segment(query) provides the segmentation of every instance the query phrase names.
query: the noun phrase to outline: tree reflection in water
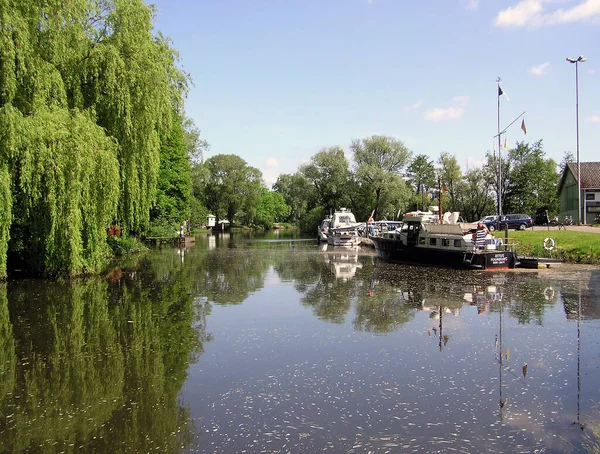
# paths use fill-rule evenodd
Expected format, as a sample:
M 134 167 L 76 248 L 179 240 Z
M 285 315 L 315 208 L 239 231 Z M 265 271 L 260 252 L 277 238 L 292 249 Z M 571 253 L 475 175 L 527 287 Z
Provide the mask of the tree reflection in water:
M 57 452 L 147 452 L 151 451 L 174 452 L 192 444 L 195 431 L 189 417 L 189 410 L 179 402 L 177 396 L 185 379 L 188 365 L 202 350 L 202 323 L 197 322 L 207 316 L 202 307 L 194 307 L 189 280 L 181 278 L 182 268 L 161 269 L 160 264 L 145 261 L 136 269 L 122 273 L 122 278 L 112 281 L 92 279 L 64 283 L 33 281 L 13 283 L 0 287 L 0 349 L 1 353 L 0 445 L 9 452 L 50 448 Z
M 262 447 L 285 450 L 273 434 L 291 434 L 289 449 L 306 452 L 314 445 L 349 452 L 356 443 L 375 452 L 391 444 L 416 451 L 446 447 L 471 450 L 484 446 L 498 450 L 564 447 L 551 432 L 567 419 L 582 421 L 593 452 L 598 446 L 598 419 L 584 399 L 578 413 L 563 384 L 573 385 L 574 335 L 565 324 L 574 321 L 578 310 L 575 283 L 518 273 L 464 272 L 382 264 L 371 255 L 304 249 L 292 244 L 242 246 L 232 240 L 212 247 L 208 240 L 186 251 L 166 250 L 149 253 L 142 261 L 123 262 L 103 279 L 89 279 L 68 283 L 28 282 L 0 284 L 0 445 L 5 451 L 176 452 L 189 450 L 218 451 L 245 443 L 241 438 L 227 440 L 226 426 L 252 436 Z M 186 395 L 189 365 L 203 352 L 203 343 L 211 339 L 205 323 L 214 307 L 215 326 L 229 326 L 227 316 L 245 326 L 251 305 L 223 310 L 215 306 L 246 304 L 252 294 L 252 304 L 260 304 L 260 323 L 238 333 L 217 331 L 214 353 L 192 369 L 200 380 L 189 384 L 194 391 Z M 585 371 L 597 376 L 585 359 L 585 328 L 581 325 L 581 396 L 590 396 Z M 244 357 L 244 349 L 223 348 L 230 339 L 249 343 L 256 357 Z M 263 287 L 268 295 L 287 299 L 282 304 L 261 300 Z M 582 299 L 582 315 L 590 309 L 585 305 L 599 293 Z M 297 422 L 294 430 L 281 421 L 293 416 Z M 211 405 L 219 402 L 229 404 L 216 411 Z M 216 370 L 205 371 L 206 363 L 217 365 Z M 214 421 L 217 432 L 206 432 Z M 502 348 L 493 342 L 501 334 Z M 189 406 L 177 397 L 190 398 Z M 260 401 L 261 414 L 253 404 Z M 301 350 L 302 360 L 293 356 Z

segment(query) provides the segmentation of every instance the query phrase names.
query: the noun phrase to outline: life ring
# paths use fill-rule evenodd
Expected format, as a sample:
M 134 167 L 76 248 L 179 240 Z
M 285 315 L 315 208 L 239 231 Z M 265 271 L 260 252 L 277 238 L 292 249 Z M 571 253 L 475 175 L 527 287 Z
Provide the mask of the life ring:
M 554 289 L 551 287 L 547 287 L 544 291 L 544 296 L 547 301 L 551 301 L 553 299 L 554 295 Z
M 545 250 L 549 251 L 553 250 L 555 246 L 555 242 L 552 238 L 548 237 L 549 238 L 545 238 L 543 245 Z

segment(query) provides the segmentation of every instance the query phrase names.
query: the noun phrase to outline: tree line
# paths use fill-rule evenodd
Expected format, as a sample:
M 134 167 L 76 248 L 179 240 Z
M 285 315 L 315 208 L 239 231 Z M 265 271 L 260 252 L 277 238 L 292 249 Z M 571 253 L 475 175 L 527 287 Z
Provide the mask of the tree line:
M 454 155 L 442 151 L 435 161 L 426 154 L 415 155 L 399 139 L 383 136 L 373 136 L 359 140 L 354 140 L 349 147 L 353 159 L 350 163 L 341 147 L 326 148 L 316 154 L 294 174 L 282 174 L 272 189 L 282 194 L 290 209 L 289 221 L 300 224 L 306 229 L 313 229 L 324 216 L 341 207 L 351 208 L 359 219 L 366 220 L 371 214 L 376 219 L 396 219 L 404 212 L 419 209 L 426 210 L 429 206 L 441 203 L 444 211 L 459 211 L 465 220 L 474 221 L 485 215 L 496 213 L 499 187 L 502 192 L 502 211 L 533 214 L 538 207 L 546 206 L 552 214 L 558 212 L 559 206 L 557 191 L 559 180 L 559 170 L 556 162 L 544 154 L 541 140 L 532 144 L 518 142 L 515 148 L 508 150 L 500 163 L 495 153 L 487 151 L 483 165 L 463 171 Z M 502 166 L 502 181 L 500 185 L 497 178 L 499 165 Z M 568 154 L 561 166 L 573 158 Z
M 274 222 L 290 222 L 310 231 L 328 213 L 342 206 L 351 208 L 361 220 L 373 213 L 379 218 L 393 218 L 403 211 L 436 203 L 436 177 L 444 185 L 443 208 L 462 212 L 469 220 L 494 211 L 495 159 L 488 153 L 486 166 L 463 173 L 454 156 L 443 152 L 435 163 L 425 154 L 415 156 L 397 139 L 379 135 L 351 142 L 352 164 L 340 146 L 321 150 L 294 174 L 282 174 L 271 189 L 264 184 L 261 172 L 236 155 L 216 155 L 204 160 L 209 147 L 192 120 L 186 117 L 183 103 L 191 79 L 178 65 L 178 55 L 168 39 L 154 29 L 154 10 L 142 0 L 68 0 L 61 2 L 0 0 L 0 221 L 0 279 L 10 271 L 23 270 L 37 275 L 76 274 L 99 271 L 110 256 L 117 237 L 107 238 L 107 229 L 125 238 L 174 235 L 185 220 L 203 227 L 208 213 L 237 224 L 271 227 Z M 531 211 L 539 205 L 556 206 L 557 164 L 544 156 L 541 141 L 531 145 L 520 142 L 503 163 L 503 211 Z

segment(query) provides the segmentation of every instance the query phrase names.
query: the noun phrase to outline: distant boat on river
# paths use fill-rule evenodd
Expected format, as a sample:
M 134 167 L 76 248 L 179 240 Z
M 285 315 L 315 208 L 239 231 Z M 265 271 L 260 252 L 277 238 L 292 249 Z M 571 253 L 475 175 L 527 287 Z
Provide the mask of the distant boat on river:
M 336 211 L 331 218 L 327 235 L 327 244 L 334 246 L 358 246 L 361 242 L 361 236 L 359 231 L 364 229 L 366 224 L 363 222 L 357 222 L 353 213 L 345 208 L 341 208 L 340 211 Z

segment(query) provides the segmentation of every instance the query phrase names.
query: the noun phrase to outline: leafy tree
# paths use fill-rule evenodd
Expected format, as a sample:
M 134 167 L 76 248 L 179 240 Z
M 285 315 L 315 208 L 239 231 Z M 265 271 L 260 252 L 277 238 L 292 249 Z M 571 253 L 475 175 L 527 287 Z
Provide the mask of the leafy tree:
M 1 111 L 0 192 L 6 197 L 6 171 L 11 176 L 10 203 L 0 209 L 0 275 L 5 268 L 4 251 L 32 266 L 36 271 L 76 273 L 96 268 L 105 251 L 105 229 L 116 220 L 126 232 L 141 232 L 148 226 L 150 209 L 155 200 L 159 167 L 160 137 L 167 135 L 171 127 L 172 111 L 180 111 L 182 97 L 186 90 L 187 78 L 176 66 L 177 55 L 163 36 L 153 30 L 153 10 L 142 0 L 82 0 L 62 2 L 41 1 L 9 2 L 2 0 L 0 4 L 0 107 Z M 104 207 L 97 203 L 98 194 L 104 194 Z M 10 244 L 6 232 L 6 222 L 11 224 Z M 38 210 L 44 217 L 32 218 L 33 210 Z M 117 211 L 112 208 L 116 196 Z
M 118 220 L 126 231 L 140 232 L 148 226 L 150 209 L 155 199 L 159 166 L 160 135 L 167 134 L 172 124 L 173 106 L 180 109 L 182 96 L 186 90 L 186 77 L 176 66 L 177 54 L 162 35 L 153 33 L 153 11 L 143 0 L 107 0 L 99 3 L 96 11 L 95 2 L 86 2 L 94 14 L 89 18 L 90 11 L 83 11 L 81 21 L 87 25 L 86 31 L 95 30 L 92 40 L 85 45 L 77 62 L 63 78 L 70 81 L 72 96 L 71 105 L 77 108 L 91 108 L 96 112 L 98 124 L 119 141 L 119 152 L 121 191 Z M 51 11 L 50 17 L 57 15 L 60 22 L 73 23 L 69 10 Z
M 486 215 L 491 214 L 495 212 L 495 205 L 493 197 L 490 196 L 489 185 L 486 180 L 484 170 L 479 168 L 475 168 L 466 172 L 462 180 L 456 183 L 456 195 L 455 206 L 462 212 L 462 217 L 469 221 L 475 221 Z
M 191 161 L 195 163 L 201 163 L 204 157 L 204 153 L 210 149 L 209 143 L 200 137 L 200 131 L 196 126 L 192 118 L 186 117 L 183 121 L 184 138 L 188 155 L 189 155 Z
M 461 169 L 457 161 L 456 157 L 446 152 L 442 152 L 438 160 L 438 164 L 441 166 L 440 173 L 441 184 L 447 189 L 450 196 L 450 210 L 455 212 L 456 204 L 456 189 L 462 178 L 462 174 Z
M 35 114 L 24 117 L 12 107 L 4 106 L 0 111 L 0 156 L 9 156 L 8 162 L 13 174 L 12 188 L 13 212 L 10 249 L 12 264 L 37 273 L 52 274 L 58 272 L 74 274 L 99 270 L 107 254 L 106 238 L 106 228 L 115 216 L 118 198 L 118 163 L 116 159 L 117 144 L 98 126 L 93 123 L 87 115 L 64 109 L 50 110 L 39 109 Z
M 425 209 L 426 194 L 430 189 L 436 185 L 435 170 L 433 163 L 426 155 L 421 154 L 415 157 L 415 158 L 408 167 L 408 175 L 416 194 L 421 196 L 421 201 L 422 209 Z
M 10 175 L 8 171 L 8 166 L 4 163 L 4 159 L 0 153 L 0 279 L 6 278 L 6 262 L 7 258 L 8 244 L 10 237 L 10 228 L 12 220 L 12 203 L 10 187 L 11 183 Z
M 495 194 L 496 206 L 496 214 L 498 211 L 498 201 L 499 187 L 498 174 L 499 164 L 497 155 L 488 151 L 486 154 L 486 163 L 483 168 L 483 175 L 486 183 L 490 189 Z M 502 177 L 502 182 L 501 186 L 502 190 L 502 213 L 507 213 L 506 197 L 505 196 L 509 183 L 510 164 L 508 159 L 502 159 L 501 163 L 502 169 L 501 175 Z
M 411 153 L 400 140 L 397 140 L 390 137 L 380 136 L 372 136 L 368 138 L 360 140 L 354 140 L 350 148 L 353 152 L 356 166 L 355 175 L 359 183 L 374 193 L 375 197 L 373 208 L 375 213 L 374 216 L 377 217 L 381 195 L 387 190 L 393 178 L 399 175 L 408 163 Z
M 568 151 L 565 151 L 562 158 L 559 169 L 560 174 L 561 176 L 564 172 L 566 168 L 568 163 L 575 162 L 576 162 L 575 156 L 574 156 L 572 152 Z
M 294 174 L 281 174 L 272 188 L 282 195 L 286 203 L 290 208 L 290 212 L 287 220 L 296 223 L 300 221 L 316 204 L 317 195 L 315 191 L 315 186 L 302 173 L 298 172 Z
M 305 164 L 300 167 L 300 171 L 315 187 L 317 196 L 318 204 L 323 206 L 327 212 L 333 211 L 347 204 L 349 201 L 346 190 L 349 177 L 348 162 L 341 147 L 332 147 L 322 150 L 312 157 L 310 163 Z
M 249 166 L 240 156 L 220 154 L 208 159 L 205 163 L 207 171 L 207 181 L 204 189 L 206 205 L 209 210 L 213 211 L 218 221 L 226 216 L 229 222 L 233 224 L 239 211 L 258 202 L 258 196 L 262 174 L 258 169 Z
M 199 227 L 206 226 L 207 216 L 210 214 L 206 204 L 206 195 L 205 187 L 209 178 L 209 173 L 205 163 L 199 162 L 193 162 L 191 169 L 191 178 L 192 188 L 191 209 L 190 221 L 192 226 Z
M 375 195 L 370 186 L 361 184 L 356 178 L 351 179 L 349 186 L 349 194 L 352 210 L 358 220 L 367 220 L 372 213 L 378 219 L 396 219 L 399 213 L 404 213 L 410 205 L 411 201 L 412 193 L 411 189 L 399 175 L 389 174 L 385 190 L 381 192 L 376 215 L 374 213 L 375 199 Z
M 559 204 L 557 190 L 559 180 L 556 161 L 546 158 L 542 148 L 541 140 L 532 145 L 521 142 L 517 142 L 517 147 L 509 151 L 509 161 L 511 165 L 509 176 L 510 180 L 506 195 L 506 204 L 508 212 L 527 213 L 534 213 L 536 209 L 542 206 L 547 206 L 550 212 L 557 212 Z
M 192 190 L 190 161 L 186 146 L 183 125 L 180 117 L 174 116 L 174 121 L 170 133 L 162 142 L 160 153 L 161 160 L 157 185 L 157 200 L 151 211 L 151 219 L 158 224 L 166 224 L 172 227 L 179 225 L 190 216 L 190 202 Z
M 268 228 L 272 228 L 273 224 L 278 221 L 285 219 L 289 216 L 290 207 L 286 205 L 284 198 L 279 192 L 271 191 L 264 187 L 260 187 L 260 199 L 256 208 L 256 215 L 254 221 L 255 224 Z

